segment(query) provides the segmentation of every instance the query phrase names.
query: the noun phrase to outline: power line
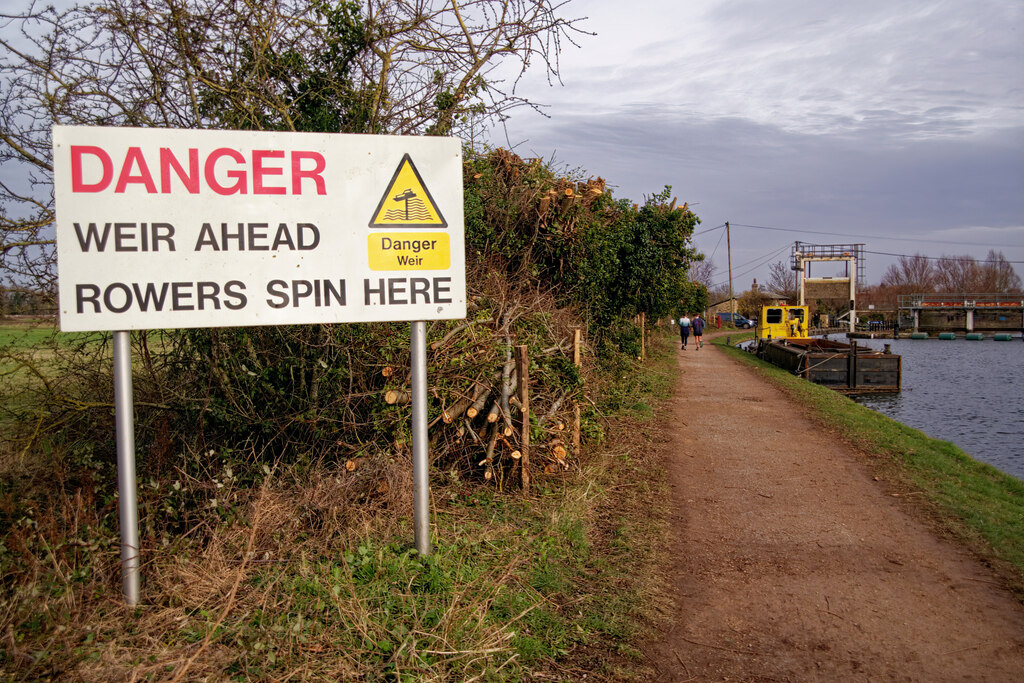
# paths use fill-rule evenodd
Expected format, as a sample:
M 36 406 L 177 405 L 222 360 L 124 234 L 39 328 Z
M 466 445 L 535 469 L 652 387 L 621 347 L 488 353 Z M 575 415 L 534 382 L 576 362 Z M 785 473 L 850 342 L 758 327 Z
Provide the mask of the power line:
M 724 223 L 715 227 L 706 229 L 699 232 L 695 232 L 692 237 L 694 237 L 726 227 Z
M 836 232 L 816 231 L 802 229 L 730 223 L 734 226 L 773 231 L 777 231 L 845 237 L 854 237 L 860 239 L 879 239 L 916 242 L 921 243 L 950 244 L 964 246 L 980 246 L 976 243 L 971 243 L 943 240 L 932 240 L 917 238 L 906 237 L 872 236 L 866 237 L 860 234 Z M 1005 248 L 1018 248 L 1022 245 L 989 244 L 985 246 Z
M 720 236 L 718 241 L 710 257 L 709 256 L 709 260 L 713 259 L 715 254 L 717 251 L 723 238 L 725 237 L 725 233 L 723 232 Z
M 789 243 L 782 247 L 767 254 L 759 256 L 736 267 L 741 268 L 747 265 L 753 264 L 755 265 L 734 275 L 739 276 L 748 274 L 756 270 L 775 258 L 784 251 L 790 248 Z M 713 284 L 710 288 L 716 288 L 727 284 L 727 280 Z
M 910 258 L 923 258 L 929 260 L 934 260 L 938 261 L 945 260 L 963 260 L 965 257 L 953 256 L 943 256 L 935 257 L 918 254 L 913 255 L 864 250 L 864 253 L 889 256 L 893 257 Z M 1024 261 L 1004 261 L 1004 263 L 1013 264 L 1024 264 Z M 971 260 L 978 261 L 980 260 L 973 257 L 966 257 Z

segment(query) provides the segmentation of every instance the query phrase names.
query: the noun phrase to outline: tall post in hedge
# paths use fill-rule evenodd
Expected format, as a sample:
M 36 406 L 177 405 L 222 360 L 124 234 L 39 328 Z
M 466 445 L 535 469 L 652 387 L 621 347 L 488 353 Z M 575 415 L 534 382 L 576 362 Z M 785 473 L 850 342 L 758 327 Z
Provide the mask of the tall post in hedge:
M 646 322 L 646 313 L 642 311 L 639 315 L 639 324 L 641 332 L 641 360 L 646 362 L 647 354 Z
M 528 494 L 530 486 L 530 417 L 529 394 L 529 363 L 528 346 L 519 344 L 516 348 L 516 370 L 518 378 L 518 398 L 520 402 L 520 411 L 521 415 L 520 428 L 521 456 L 520 461 L 522 484 L 524 494 Z
M 581 444 L 581 409 L 578 401 L 574 401 L 574 416 L 572 442 L 574 456 L 579 457 Z M 581 344 L 581 329 L 575 328 L 573 338 L 573 364 L 578 370 L 582 367 Z

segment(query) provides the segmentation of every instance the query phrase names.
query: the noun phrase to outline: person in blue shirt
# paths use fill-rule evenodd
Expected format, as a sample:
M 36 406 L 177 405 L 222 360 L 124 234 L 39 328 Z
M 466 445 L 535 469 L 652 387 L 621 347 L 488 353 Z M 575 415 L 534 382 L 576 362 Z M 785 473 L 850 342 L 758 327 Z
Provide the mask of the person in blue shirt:
M 705 325 L 705 321 L 698 314 L 694 316 L 691 324 L 694 340 L 697 350 L 701 349 L 703 345 L 702 336 Z
M 679 320 L 682 348 L 684 350 L 686 349 L 691 329 L 691 321 L 687 314 L 684 313 L 683 317 Z

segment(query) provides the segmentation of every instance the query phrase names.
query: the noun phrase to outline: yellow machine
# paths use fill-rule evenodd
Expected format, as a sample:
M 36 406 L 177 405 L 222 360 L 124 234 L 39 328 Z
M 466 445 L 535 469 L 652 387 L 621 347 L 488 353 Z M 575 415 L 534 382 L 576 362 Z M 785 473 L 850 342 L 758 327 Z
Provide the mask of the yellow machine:
M 757 333 L 758 339 L 801 338 L 808 338 L 808 306 L 800 306 L 778 305 L 780 306 L 765 306 L 761 308 Z

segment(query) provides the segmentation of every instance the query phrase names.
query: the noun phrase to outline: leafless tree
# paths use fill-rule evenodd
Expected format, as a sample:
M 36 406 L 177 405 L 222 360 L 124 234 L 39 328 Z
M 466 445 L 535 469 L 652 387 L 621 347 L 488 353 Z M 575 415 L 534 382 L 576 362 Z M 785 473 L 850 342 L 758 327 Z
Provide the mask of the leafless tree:
M 560 49 L 580 34 L 579 20 L 564 17 L 568 0 L 366 0 L 362 3 L 323 0 L 100 0 L 62 11 L 31 0 L 23 12 L 0 14 L 0 267 L 7 279 L 45 289 L 53 288 L 51 126 L 72 125 L 296 130 L 401 134 L 457 134 L 482 121 L 504 118 L 513 107 L 532 104 L 514 94 L 514 82 L 529 68 L 540 67 L 557 80 Z
M 776 261 L 769 266 L 769 279 L 767 283 L 768 290 L 781 295 L 794 302 L 798 299 L 796 272 L 792 270 L 790 266 L 782 261 Z
M 937 274 L 934 261 L 923 255 L 916 254 L 912 256 L 900 256 L 897 263 L 890 265 L 882 276 L 881 283 L 882 287 L 890 290 L 895 294 L 926 293 L 934 291 L 937 283 Z
M 985 260 L 981 265 L 981 282 L 979 283 L 981 292 L 1002 293 L 1022 293 L 1022 281 L 1001 251 L 990 250 Z
M 713 277 L 715 269 L 714 265 L 709 260 L 700 260 L 691 263 L 689 272 L 691 281 L 699 283 L 710 289 L 713 283 Z
M 1013 293 L 1021 291 L 1021 280 L 1003 254 L 991 249 L 984 261 L 979 261 L 970 256 L 944 256 L 937 261 L 936 269 L 939 291 L 953 293 Z
M 941 292 L 952 293 L 961 293 L 978 292 L 981 284 L 981 269 L 977 261 L 971 256 L 966 255 L 962 256 L 944 256 L 936 262 L 937 289 Z

